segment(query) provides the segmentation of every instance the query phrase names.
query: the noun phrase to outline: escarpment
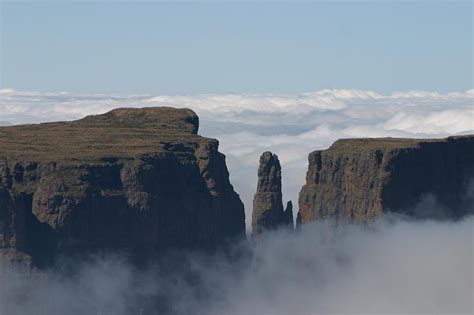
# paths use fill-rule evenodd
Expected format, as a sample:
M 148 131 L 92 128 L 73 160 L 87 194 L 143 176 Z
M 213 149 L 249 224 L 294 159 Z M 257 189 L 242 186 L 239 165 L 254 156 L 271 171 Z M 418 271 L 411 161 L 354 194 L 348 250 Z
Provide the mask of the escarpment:
M 345 139 L 336 141 L 329 149 L 310 153 L 306 182 L 299 195 L 299 211 L 297 221 L 302 224 L 321 218 L 333 217 L 338 220 L 354 222 L 369 222 L 384 212 L 396 212 L 419 218 L 458 218 L 473 212 L 474 162 L 474 136 L 470 135 L 427 140 L 383 138 L 373 139 Z
M 230 182 L 224 155 L 218 151 L 218 141 L 197 135 L 199 120 L 195 113 L 187 109 L 163 108 L 117 109 L 102 115 L 91 116 L 75 121 L 4 127 L 0 127 L 0 259 L 28 265 L 41 266 L 47 265 L 60 253 L 80 253 L 98 249 L 134 251 L 148 253 L 156 253 L 172 248 L 184 249 L 193 248 L 213 249 L 233 240 L 245 237 L 244 206 Z
M 292 207 L 291 200 L 288 204 L 286 210 L 283 209 L 282 196 L 281 167 L 277 155 L 265 151 L 260 157 L 258 173 L 257 191 L 253 200 L 252 225 L 252 237 L 256 237 L 266 230 L 270 230 L 285 226 L 293 228 L 293 222 Z

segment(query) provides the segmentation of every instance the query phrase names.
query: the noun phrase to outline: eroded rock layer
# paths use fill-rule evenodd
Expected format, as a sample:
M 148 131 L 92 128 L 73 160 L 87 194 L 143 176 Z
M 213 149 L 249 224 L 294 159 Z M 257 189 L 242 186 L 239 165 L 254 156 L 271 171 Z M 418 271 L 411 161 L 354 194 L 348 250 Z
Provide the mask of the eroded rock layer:
M 198 136 L 198 118 L 192 110 L 167 108 L 145 108 L 141 109 L 118 109 L 102 115 L 92 116 L 76 121 L 6 127 L 0 127 L 0 252 L 3 260 L 24 262 L 39 266 L 47 264 L 60 252 L 79 252 L 97 249 L 114 249 L 144 252 L 157 252 L 171 248 L 199 248 L 212 249 L 231 240 L 245 237 L 244 206 L 230 183 L 224 155 L 218 152 L 218 140 Z
M 328 150 L 316 151 L 309 154 L 309 165 L 305 184 L 300 192 L 298 222 L 303 224 L 316 219 L 331 217 L 343 221 L 368 222 L 379 216 L 383 212 L 389 211 L 401 213 L 416 217 L 443 218 L 458 218 L 473 212 L 474 162 L 474 136 L 459 136 L 432 140 L 383 138 L 373 139 L 349 139 L 337 140 Z

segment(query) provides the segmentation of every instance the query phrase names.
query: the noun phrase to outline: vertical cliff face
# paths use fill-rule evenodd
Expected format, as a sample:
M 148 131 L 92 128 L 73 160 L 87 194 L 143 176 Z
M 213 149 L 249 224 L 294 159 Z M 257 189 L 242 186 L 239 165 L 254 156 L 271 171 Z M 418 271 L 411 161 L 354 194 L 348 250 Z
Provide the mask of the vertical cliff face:
M 243 204 L 230 183 L 224 155 L 218 152 L 218 141 L 197 136 L 198 118 L 192 111 L 167 108 L 148 108 L 144 109 L 118 109 L 103 115 L 86 117 L 80 121 L 8 127 L 0 127 L 0 254 L 3 260 L 14 261 L 21 260 L 38 266 L 47 265 L 60 253 L 67 252 L 79 253 L 99 249 L 116 249 L 144 253 L 157 253 L 172 248 L 197 248 L 212 249 L 245 236 L 245 221 Z
M 378 139 L 355 139 L 339 140 L 326 150 L 312 152 L 309 156 L 309 165 L 305 184 L 300 192 L 298 221 L 303 224 L 319 218 L 331 217 L 344 221 L 369 222 L 384 212 L 397 212 L 416 217 L 445 218 L 458 218 L 472 211 L 472 206 L 468 200 L 469 190 L 473 184 L 474 172 L 474 136 L 461 136 L 437 140 L 395 139 L 390 138 Z
M 265 151 L 260 158 L 258 173 L 257 191 L 254 197 L 253 203 L 252 222 L 252 236 L 256 237 L 266 230 L 271 230 L 285 225 L 293 227 L 292 204 L 289 202 L 286 210 L 283 209 L 281 185 L 281 167 L 277 155 Z

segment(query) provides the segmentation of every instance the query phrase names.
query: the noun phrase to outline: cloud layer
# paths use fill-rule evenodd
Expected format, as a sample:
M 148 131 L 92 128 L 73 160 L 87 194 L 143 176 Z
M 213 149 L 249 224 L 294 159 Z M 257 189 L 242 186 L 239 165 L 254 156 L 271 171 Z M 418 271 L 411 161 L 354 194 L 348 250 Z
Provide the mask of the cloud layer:
M 159 306 L 160 314 L 246 315 L 251 314 L 273 315 L 348 314 L 473 314 L 473 259 L 472 236 L 473 216 L 457 223 L 425 222 L 410 222 L 397 218 L 384 217 L 370 227 L 350 226 L 334 229 L 329 228 L 331 222 L 322 221 L 308 225 L 300 232 L 277 231 L 256 244 L 254 256 L 248 259 L 244 256 L 230 260 L 218 255 L 210 258 L 192 254 L 172 260 L 174 268 L 168 269 L 165 264 L 137 270 L 118 255 L 101 255 L 78 266 L 78 272 L 65 277 L 53 275 L 37 279 L 32 288 L 28 278 L 24 283 L 20 278 L 2 279 L 8 286 L 0 286 L 0 313 L 24 315 L 41 314 L 55 315 L 64 314 L 152 314 L 148 307 Z
M 397 92 L 387 96 L 372 91 L 352 90 L 325 90 L 297 95 L 203 95 L 181 96 L 115 95 L 28 92 L 5 89 L 0 91 L 0 124 L 15 124 L 76 119 L 86 115 L 102 113 L 118 107 L 137 107 L 160 106 L 187 107 L 197 112 L 201 120 L 200 134 L 220 139 L 220 150 L 226 154 L 232 182 L 246 205 L 247 218 L 250 218 L 251 202 L 256 186 L 256 172 L 259 154 L 268 149 L 279 155 L 283 170 L 283 186 L 285 199 L 295 200 L 304 180 L 308 153 L 314 150 L 326 148 L 338 138 L 359 137 L 402 137 L 429 138 L 474 132 L 474 89 L 463 92 L 442 94 L 435 92 L 417 91 Z

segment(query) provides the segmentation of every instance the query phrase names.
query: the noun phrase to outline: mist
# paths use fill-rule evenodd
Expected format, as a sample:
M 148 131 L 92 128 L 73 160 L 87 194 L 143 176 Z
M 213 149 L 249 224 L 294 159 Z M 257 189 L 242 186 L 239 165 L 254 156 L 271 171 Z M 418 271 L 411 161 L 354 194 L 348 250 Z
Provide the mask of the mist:
M 0 314 L 201 314 L 219 315 L 272 314 L 383 314 L 392 313 L 415 314 L 425 313 L 452 314 L 473 314 L 473 216 L 454 222 L 425 220 L 413 221 L 403 217 L 385 216 L 370 225 L 336 225 L 331 221 L 320 221 L 304 226 L 302 230 L 291 232 L 285 230 L 270 232 L 255 244 L 244 243 L 236 245 L 230 252 L 207 255 L 196 253 L 180 253 L 171 255 L 159 263 L 139 268 L 120 254 L 104 254 L 88 257 L 60 271 L 63 266 L 55 270 L 25 278 L 11 270 L 4 273 L 0 288 Z

